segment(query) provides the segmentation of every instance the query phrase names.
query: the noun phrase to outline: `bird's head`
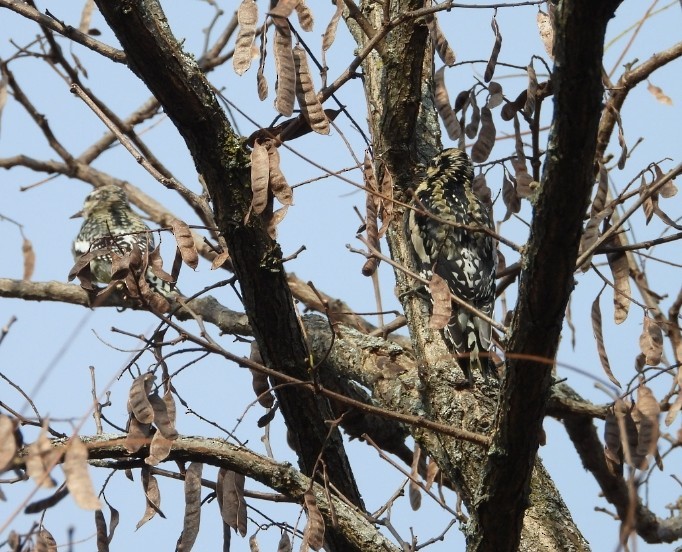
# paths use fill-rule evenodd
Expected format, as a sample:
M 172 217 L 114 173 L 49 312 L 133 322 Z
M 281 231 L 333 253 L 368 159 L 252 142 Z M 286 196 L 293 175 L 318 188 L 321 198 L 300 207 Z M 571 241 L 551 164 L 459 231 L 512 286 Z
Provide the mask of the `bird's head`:
M 71 218 L 83 217 L 87 218 L 94 213 L 101 212 L 108 212 L 117 209 L 124 209 L 129 208 L 128 199 L 126 193 L 120 188 L 114 185 L 106 185 L 96 189 L 87 196 L 82 210 L 72 216 Z
M 427 169 L 427 175 L 432 177 L 437 176 L 446 177 L 448 183 L 455 185 L 467 183 L 471 183 L 474 177 L 474 173 L 473 166 L 468 156 L 463 150 L 456 148 L 450 148 L 442 151 L 431 160 Z

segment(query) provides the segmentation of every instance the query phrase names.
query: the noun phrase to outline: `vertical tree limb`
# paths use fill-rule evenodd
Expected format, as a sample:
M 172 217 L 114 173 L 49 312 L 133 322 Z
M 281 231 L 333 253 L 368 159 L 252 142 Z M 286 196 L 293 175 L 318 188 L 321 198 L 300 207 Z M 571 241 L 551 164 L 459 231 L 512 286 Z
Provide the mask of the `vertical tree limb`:
M 552 363 L 557 351 L 565 309 L 574 284 L 573 279 L 584 214 L 594 182 L 594 160 L 603 91 L 602 82 L 603 43 L 607 24 L 621 1 L 611 0 L 597 4 L 583 0 L 559 3 L 556 19 L 555 66 L 552 77 L 555 91 L 555 108 L 540 196 L 534 210 L 531 231 L 509 343 L 507 367 L 500 398 L 493 442 L 484 471 L 475 507 L 469 550 L 484 551 L 512 551 L 517 549 L 530 490 L 531 471 L 535 461 L 551 380 Z

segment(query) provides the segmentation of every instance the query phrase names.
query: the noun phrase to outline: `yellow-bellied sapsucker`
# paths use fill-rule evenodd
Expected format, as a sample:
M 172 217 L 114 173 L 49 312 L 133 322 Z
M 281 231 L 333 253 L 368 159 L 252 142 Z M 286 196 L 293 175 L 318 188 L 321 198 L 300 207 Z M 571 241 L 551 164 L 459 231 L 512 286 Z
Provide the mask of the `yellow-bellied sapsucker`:
M 82 216 L 84 221 L 78 234 L 72 244 L 72 252 L 76 260 L 88 253 L 102 249 L 102 254 L 95 256 L 90 262 L 90 271 L 95 282 L 107 284 L 112 280 L 112 254 L 124 255 L 130 252 L 136 244 L 144 256 L 154 250 L 154 240 L 149 227 L 131 207 L 126 194 L 122 189 L 114 185 L 105 185 L 91 192 L 86 198 L 82 210 L 71 218 Z M 172 291 L 169 283 L 156 277 L 149 268 L 144 275 L 152 290 L 166 296 Z
M 489 317 L 493 317 L 495 294 L 496 249 L 494 238 L 489 234 L 472 228 L 493 229 L 491 213 L 472 190 L 473 166 L 465 151 L 451 147 L 437 155 L 428 166 L 425 177 L 416 189 L 414 196 L 414 210 L 410 209 L 406 217 L 406 232 L 416 254 L 422 278 L 430 279 L 435 272 L 447 282 L 450 292 Z M 459 356 L 465 372 L 470 377 L 470 366 L 478 367 L 485 375 L 493 370 L 493 364 L 487 356 L 491 346 L 491 327 L 489 323 L 453 302 L 451 319 L 444 331 L 444 336 L 452 351 Z

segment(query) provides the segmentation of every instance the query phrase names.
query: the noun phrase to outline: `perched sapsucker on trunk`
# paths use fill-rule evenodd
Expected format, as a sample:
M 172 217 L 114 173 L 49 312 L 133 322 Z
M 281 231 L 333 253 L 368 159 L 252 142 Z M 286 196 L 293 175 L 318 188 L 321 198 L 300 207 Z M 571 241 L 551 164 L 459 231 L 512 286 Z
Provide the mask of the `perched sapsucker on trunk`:
M 493 229 L 491 213 L 472 190 L 473 166 L 466 153 L 456 147 L 441 151 L 429 164 L 424 178 L 415 191 L 413 207 L 406 215 L 406 232 L 416 254 L 421 275 L 428 280 L 435 273 L 447 282 L 450 292 L 490 318 L 494 313 L 496 257 L 495 239 L 482 229 Z M 491 373 L 494 367 L 487 354 L 491 346 L 491 324 L 453 302 L 451 319 L 444 330 L 444 336 L 453 353 L 457 354 L 465 373 L 470 374 L 470 366 L 476 367 L 485 374 Z

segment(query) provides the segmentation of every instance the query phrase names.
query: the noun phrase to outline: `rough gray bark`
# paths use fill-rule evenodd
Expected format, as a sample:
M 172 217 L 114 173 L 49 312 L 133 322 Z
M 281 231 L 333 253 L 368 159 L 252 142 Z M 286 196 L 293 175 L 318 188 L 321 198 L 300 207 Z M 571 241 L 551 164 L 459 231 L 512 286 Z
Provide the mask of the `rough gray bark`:
M 476 389 L 457 390 L 460 375 L 439 337 L 426 327 L 426 305 L 416 297 L 406 297 L 404 304 L 417 356 L 424 408 L 431 419 L 480 432 L 489 432 L 494 419 L 494 445 L 487 454 L 478 447 L 416 430 L 415 436 L 458 487 L 473 517 L 467 532 L 469 550 L 516 550 L 522 539 L 522 548 L 538 550 L 543 546 L 541 536 L 551 532 L 557 539 L 546 550 L 587 549 L 587 545 L 570 518 L 548 478 L 537 479 L 542 468 L 535 458 L 551 382 L 551 364 L 530 362 L 519 357 L 509 362 L 499 404 L 496 404 L 497 386 L 477 385 Z M 592 186 L 597 127 L 601 111 L 601 64 L 605 27 L 619 2 L 613 0 L 596 8 L 585 3 L 562 3 L 559 11 L 556 48 L 557 64 L 552 80 L 557 91 L 554 125 L 540 196 L 534 215 L 533 226 L 508 353 L 553 359 L 556 353 L 565 307 L 571 290 L 583 215 Z M 431 118 L 431 57 L 424 24 L 418 19 L 398 26 L 387 36 L 384 50 L 367 58 L 363 66 L 375 154 L 393 177 L 397 194 L 414 185 L 415 161 L 439 147 L 433 140 L 438 131 Z M 412 262 L 398 223 L 387 235 L 393 258 L 409 268 Z M 420 2 L 391 2 L 391 16 L 420 8 Z M 368 1 L 361 10 L 378 24 L 385 14 Z M 408 291 L 411 285 L 399 270 L 396 275 L 400 292 Z M 355 27 L 354 36 L 360 45 L 367 43 L 367 35 Z M 521 533 L 531 487 L 534 495 Z M 420 122 L 433 132 L 414 133 Z M 537 515 L 537 507 L 544 508 L 544 515 Z M 563 507 L 553 509 L 553 501 Z M 413 106 L 418 101 L 421 111 Z
M 310 379 L 307 348 L 296 315 L 277 243 L 269 237 L 258 217 L 253 216 L 244 224 L 251 200 L 248 154 L 239 136 L 234 133 L 204 75 L 193 58 L 184 54 L 168 27 L 161 6 L 156 0 L 100 1 L 98 6 L 126 53 L 129 66 L 145 83 L 160 103 L 183 137 L 212 198 L 218 227 L 226 239 L 236 275 L 239 280 L 245 307 L 263 358 L 267 365 L 302 380 Z M 353 503 L 362 509 L 362 501 L 346 456 L 339 431 L 326 425 L 324 421 L 333 417 L 326 399 L 296 388 L 286 387 L 277 391 L 283 415 L 292 433 L 303 474 L 312 475 L 319 455 L 323 455 L 331 483 Z M 331 528 L 327 533 L 330 549 L 341 551 L 354 549 L 341 532 Z

